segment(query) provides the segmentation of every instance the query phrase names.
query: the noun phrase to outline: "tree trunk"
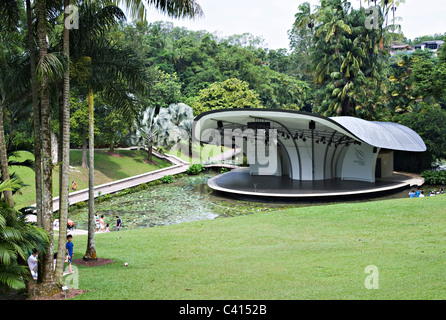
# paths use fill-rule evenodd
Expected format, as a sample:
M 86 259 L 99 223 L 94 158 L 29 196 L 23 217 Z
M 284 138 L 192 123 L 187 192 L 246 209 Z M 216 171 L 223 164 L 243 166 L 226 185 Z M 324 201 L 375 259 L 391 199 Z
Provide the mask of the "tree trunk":
M 65 58 L 67 62 L 67 66 L 64 73 L 63 82 L 63 107 L 61 111 L 63 112 L 62 122 L 60 124 L 62 127 L 62 134 L 60 138 L 62 150 L 61 180 L 60 182 L 61 188 L 59 198 L 59 231 L 58 252 L 60 253 L 57 257 L 55 277 L 57 282 L 61 282 L 62 280 L 64 263 L 67 229 L 68 210 L 69 178 L 70 142 L 70 107 L 69 100 L 70 88 L 69 49 L 69 30 L 64 23 L 63 38 L 63 49 Z M 67 7 L 69 6 L 69 0 L 64 0 L 64 7 L 65 11 L 64 16 L 64 22 L 68 19 Z
M 95 234 L 94 201 L 94 94 L 93 90 L 89 88 L 88 96 L 89 118 L 89 208 L 88 231 L 88 239 L 86 252 L 83 258 L 85 260 L 96 260 L 97 256 L 95 248 Z
M 85 127 L 85 125 L 82 125 L 82 134 L 83 138 L 82 147 L 82 168 L 87 169 L 88 169 L 87 150 L 87 140 L 86 135 L 87 135 Z
M 151 142 L 149 142 L 147 150 L 148 156 L 148 162 L 152 162 L 152 158 L 153 152 L 152 154 L 153 149 L 152 146 L 153 148 L 153 143 Z
M 52 176 L 52 164 L 51 131 L 50 127 L 51 111 L 47 79 L 46 75 L 42 72 L 40 87 L 41 114 L 42 132 L 42 173 L 43 177 L 42 200 L 42 227 L 48 233 L 50 241 L 45 253 L 41 258 L 42 263 L 40 265 L 39 274 L 41 282 L 39 286 L 40 295 L 51 295 L 61 291 L 55 283 L 53 265 L 53 223 Z M 44 62 L 47 56 L 46 22 L 46 0 L 37 0 L 38 26 L 38 33 L 39 53 L 40 65 Z
M 193 146 L 192 133 L 190 133 L 189 138 L 188 150 L 189 156 L 188 154 L 189 162 L 192 163 L 192 160 Z
M 6 181 L 10 179 L 8 164 L 6 145 L 4 130 L 3 115 L 3 105 L 0 97 L 0 153 L 1 175 L 1 181 Z M 12 191 L 8 190 L 3 192 L 6 203 L 10 206 L 13 207 L 14 204 L 12 195 Z
M 6 146 L 6 150 L 11 150 L 11 148 L 13 137 L 15 122 L 15 113 L 12 113 L 10 117 L 11 122 L 9 128 L 9 136 L 8 141 Z
M 31 84 L 32 90 L 33 117 L 34 135 L 34 146 L 35 168 L 35 179 L 37 224 L 41 228 L 42 196 L 42 187 L 41 164 L 41 144 L 40 121 L 40 116 L 38 96 L 38 89 L 36 75 L 36 61 L 34 47 L 34 40 L 32 20 L 32 12 L 30 0 L 26 0 L 27 21 L 28 35 L 28 47 L 30 59 Z

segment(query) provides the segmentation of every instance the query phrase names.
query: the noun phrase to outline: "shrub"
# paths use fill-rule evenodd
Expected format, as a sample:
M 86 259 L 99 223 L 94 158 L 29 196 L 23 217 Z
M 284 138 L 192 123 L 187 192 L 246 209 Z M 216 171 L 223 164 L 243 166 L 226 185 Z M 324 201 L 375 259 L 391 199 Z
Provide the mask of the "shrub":
M 421 173 L 421 175 L 425 180 L 426 183 L 433 185 L 446 185 L 446 171 L 442 171 L 425 171 Z
M 189 168 L 186 172 L 187 174 L 192 175 L 198 175 L 202 170 L 203 172 L 204 166 L 200 164 L 194 164 L 189 167 Z
M 164 183 L 169 183 L 173 182 L 174 179 L 173 175 L 167 175 L 163 177 L 160 180 Z
M 162 179 L 157 179 L 159 180 L 155 180 L 148 183 L 149 188 L 150 187 L 158 185 L 163 183 L 164 182 L 160 180 Z

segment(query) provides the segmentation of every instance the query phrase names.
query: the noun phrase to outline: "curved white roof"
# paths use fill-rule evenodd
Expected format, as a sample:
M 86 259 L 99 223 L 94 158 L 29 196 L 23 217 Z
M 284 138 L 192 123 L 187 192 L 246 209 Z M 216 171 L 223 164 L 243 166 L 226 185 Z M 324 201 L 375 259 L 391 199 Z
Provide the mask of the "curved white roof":
M 366 143 L 375 147 L 383 148 L 393 150 L 417 152 L 422 152 L 426 151 L 426 146 L 423 140 L 416 132 L 409 128 L 400 124 L 389 122 L 383 122 L 369 121 L 358 118 L 346 116 L 330 117 L 325 117 L 315 114 L 304 112 L 285 110 L 263 109 L 254 109 L 245 108 L 241 109 L 223 109 L 206 112 L 197 116 L 194 122 L 195 138 L 199 139 L 199 137 L 204 130 L 217 127 L 217 122 L 222 121 L 238 125 L 245 125 L 255 119 L 269 120 L 278 123 L 291 130 L 307 127 L 311 120 L 315 122 L 318 130 L 336 131 L 362 142 Z
M 398 123 L 386 122 L 367 121 L 359 118 L 343 116 L 329 118 L 349 131 L 359 139 L 373 146 L 383 148 L 394 150 L 421 152 L 427 151 L 424 141 L 416 132 L 409 128 Z

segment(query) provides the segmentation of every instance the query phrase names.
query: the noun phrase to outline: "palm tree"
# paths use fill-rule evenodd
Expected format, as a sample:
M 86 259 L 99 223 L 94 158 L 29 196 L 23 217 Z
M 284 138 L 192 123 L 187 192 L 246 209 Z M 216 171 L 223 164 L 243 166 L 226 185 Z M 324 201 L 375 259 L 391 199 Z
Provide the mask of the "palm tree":
M 162 0 L 164 1 L 156 0 L 113 0 L 112 2 L 117 5 L 121 6 L 125 8 L 129 11 L 129 16 L 136 20 L 143 21 L 147 21 L 147 8 L 152 7 L 166 14 L 171 17 L 176 18 L 193 18 L 202 16 L 203 12 L 200 5 L 194 0 Z
M 130 143 L 133 145 L 140 145 L 147 150 L 147 161 L 152 163 L 152 149 L 156 133 L 155 126 L 155 107 L 148 107 L 147 109 L 143 110 L 136 120 L 135 125 L 135 132 L 130 138 Z
M 36 75 L 35 38 L 33 24 L 33 15 L 30 0 L 26 0 L 27 30 L 28 46 L 30 70 L 31 85 L 33 113 L 34 148 L 34 156 L 36 165 L 35 168 L 35 178 L 36 200 L 36 212 L 38 225 L 41 225 L 42 195 L 41 149 L 40 119 L 39 100 L 38 87 Z
M 5 138 L 4 131 L 3 116 L 4 118 L 3 109 L 4 109 L 2 101 L 4 98 L 0 96 L 0 143 L 2 144 L 2 148 L 0 148 L 0 153 L 1 175 L 1 181 L 6 181 L 10 179 L 10 177 L 7 158 Z M 12 207 L 14 204 L 11 190 L 4 190 L 3 192 L 5 200 L 8 205 Z M 1 198 L 1 192 L 0 194 L 0 200 Z
M 37 18 L 37 34 L 39 53 L 38 64 L 36 70 L 39 86 L 41 114 L 41 124 L 42 174 L 43 181 L 42 188 L 42 202 L 41 225 L 45 231 L 49 233 L 50 242 L 45 254 L 41 259 L 41 272 L 39 272 L 39 280 L 40 284 L 39 289 L 40 294 L 45 295 L 51 295 L 61 291 L 55 281 L 53 266 L 53 212 L 52 189 L 52 159 L 51 136 L 51 130 L 50 125 L 51 115 L 50 94 L 49 96 L 51 78 L 55 76 L 55 72 L 62 69 L 59 61 L 52 55 L 48 54 L 47 27 L 47 0 L 36 0 Z M 36 162 L 36 166 L 41 165 Z
M 70 41 L 71 58 L 75 67 L 72 72 L 74 82 L 87 97 L 89 120 L 88 126 L 89 138 L 89 234 L 86 252 L 84 256 L 85 260 L 97 259 L 94 237 L 94 99 L 96 94 L 101 95 L 102 100 L 110 105 L 117 105 L 123 114 L 128 114 L 134 112 L 137 93 L 143 89 L 145 78 L 145 72 L 143 63 L 137 59 L 136 54 L 129 48 L 121 48 L 106 37 L 106 32 L 116 25 L 118 21 L 124 20 L 125 16 L 119 8 L 113 5 L 105 6 L 93 1 L 85 1 L 79 9 L 80 28 L 76 30 L 71 30 Z
M 13 87 L 11 84 L 11 77 L 14 73 L 12 66 L 10 64 L 13 59 L 11 59 L 12 56 L 17 54 L 18 40 L 16 31 L 19 18 L 19 10 L 17 2 L 12 0 L 10 1 L 5 1 L 0 3 L 0 13 L 3 21 L 0 22 L 0 147 L 0 170 L 1 181 L 9 180 L 10 176 L 8 166 L 6 147 L 6 143 L 4 131 L 4 110 L 6 101 L 10 99 L 10 91 Z M 13 206 L 12 192 L 9 190 L 4 190 L 3 192 L 5 199 L 9 206 Z
M 314 13 L 311 12 L 311 7 L 310 3 L 306 2 L 305 2 L 300 5 L 299 5 L 298 9 L 300 10 L 295 16 L 296 20 L 295 18 L 294 26 L 299 29 L 308 27 L 311 31 L 311 34 L 313 34 L 315 25 L 316 18 Z
M 69 101 L 70 91 L 70 72 L 69 63 L 67 63 L 63 77 L 63 105 L 60 111 L 62 115 L 63 122 L 59 125 L 62 127 L 62 146 L 61 151 L 62 159 L 60 159 L 62 163 L 60 167 L 60 178 L 59 211 L 59 222 L 60 226 L 64 226 L 67 225 L 68 213 L 68 201 L 69 186 L 70 136 L 70 105 Z M 66 61 L 69 61 L 70 54 L 69 37 L 70 32 L 65 22 L 64 24 L 63 35 L 63 52 Z M 64 261 L 64 255 L 58 255 L 56 265 L 56 281 L 60 282 L 62 280 Z M 59 227 L 59 231 L 58 252 L 64 252 L 67 230 L 65 227 Z M 69 14 L 67 10 L 70 4 L 70 0 L 64 0 L 64 23 L 68 18 Z
M 179 103 L 177 104 L 172 104 L 167 108 L 162 108 L 155 119 L 155 129 L 157 132 L 157 145 L 168 150 L 174 150 L 178 147 L 180 142 L 186 140 L 188 141 L 188 148 L 187 152 L 189 157 L 192 156 L 191 148 L 192 150 L 191 139 L 192 133 L 193 111 L 191 107 L 183 103 Z
M 357 116 L 371 120 L 379 118 L 388 114 L 384 107 L 383 92 L 386 92 L 385 65 L 386 50 L 384 45 L 387 41 L 386 31 L 383 27 L 384 22 L 382 14 L 379 18 L 379 28 L 367 28 L 365 24 L 367 17 L 366 11 L 363 7 L 358 10 L 351 9 L 350 4 L 344 0 L 325 0 L 320 9 L 319 22 L 323 22 L 316 28 L 315 43 L 311 57 L 314 74 L 314 81 L 318 86 L 317 97 L 320 102 L 317 111 L 326 116 L 346 115 Z
M 110 43 L 106 44 L 102 38 L 95 46 L 104 50 L 97 50 L 99 60 L 94 59 L 93 54 L 88 54 L 90 56 L 78 55 L 84 61 L 90 76 L 86 75 L 82 82 L 88 86 L 89 119 L 89 232 L 87 250 L 84 259 L 93 259 L 97 258 L 94 241 L 94 134 L 93 130 L 94 124 L 94 93 L 95 89 L 102 93 L 104 100 L 113 101 L 124 101 L 121 105 L 121 110 L 129 112 L 133 110 L 133 102 L 128 95 L 122 94 L 128 86 L 128 84 L 119 86 L 117 83 L 109 80 L 113 79 L 121 79 L 130 77 L 124 81 L 136 84 L 141 78 L 140 69 L 131 63 L 136 57 L 132 54 L 114 51 L 115 48 L 110 47 Z M 159 10 L 165 12 L 170 16 L 177 17 L 191 17 L 200 16 L 202 13 L 201 7 L 193 0 L 168 0 L 164 1 L 152 0 L 147 0 L 147 3 Z M 146 9 L 142 0 L 116 0 L 112 2 L 127 7 L 133 17 L 137 17 L 141 20 L 146 18 Z M 110 12 L 103 11 L 105 14 L 99 22 L 100 30 L 105 31 L 108 27 L 113 26 L 116 19 L 121 19 L 116 7 L 108 6 Z M 89 28 L 92 32 L 96 31 L 87 25 L 83 21 L 84 31 L 81 35 L 83 36 L 84 48 L 92 49 L 92 38 L 87 35 L 94 35 L 88 32 Z M 105 64 L 95 64 L 106 56 L 111 59 L 106 62 L 109 64 L 108 68 Z M 123 72 L 119 68 L 124 66 L 127 70 Z M 115 59 L 120 56 L 123 59 Z M 123 62 L 128 61 L 127 65 Z M 115 67 L 111 67 L 114 63 Z

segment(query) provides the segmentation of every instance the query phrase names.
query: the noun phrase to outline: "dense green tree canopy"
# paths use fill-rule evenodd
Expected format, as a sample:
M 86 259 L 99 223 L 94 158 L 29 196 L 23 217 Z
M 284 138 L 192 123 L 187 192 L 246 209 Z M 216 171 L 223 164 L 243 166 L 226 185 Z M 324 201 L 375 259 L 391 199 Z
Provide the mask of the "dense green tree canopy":
M 261 106 L 261 102 L 257 93 L 250 89 L 247 83 L 235 78 L 233 78 L 222 82 L 218 82 L 213 84 L 208 88 L 201 90 L 197 98 L 192 105 L 195 116 L 204 112 L 219 109 L 244 108 L 257 108 Z

